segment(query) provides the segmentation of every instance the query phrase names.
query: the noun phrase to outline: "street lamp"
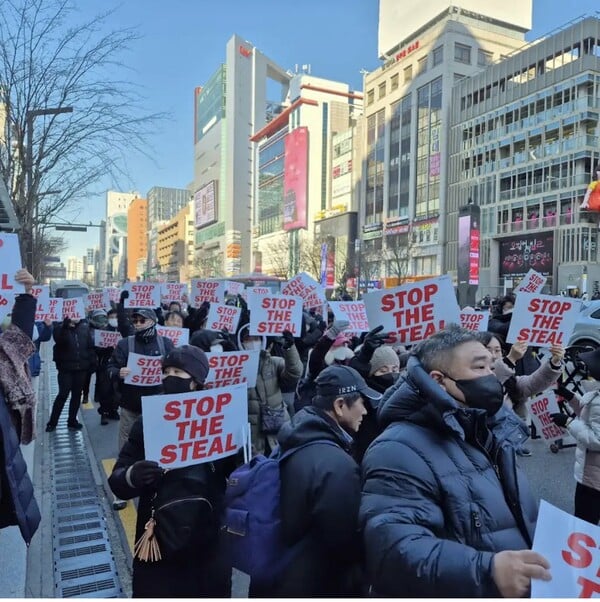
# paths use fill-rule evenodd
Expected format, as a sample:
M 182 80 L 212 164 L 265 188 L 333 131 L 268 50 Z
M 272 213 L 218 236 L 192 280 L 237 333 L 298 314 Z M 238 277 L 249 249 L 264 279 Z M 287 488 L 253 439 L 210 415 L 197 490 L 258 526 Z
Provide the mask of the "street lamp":
M 38 221 L 39 197 L 34 197 L 32 188 L 33 174 L 33 127 L 34 119 L 39 116 L 54 115 L 73 112 L 73 107 L 56 107 L 58 108 L 34 109 L 26 112 L 26 161 L 27 195 L 29 224 L 31 228 L 30 238 L 31 242 L 30 246 L 31 254 L 31 269 L 34 276 L 37 276 L 36 254 L 37 250 L 36 248 L 39 236 Z

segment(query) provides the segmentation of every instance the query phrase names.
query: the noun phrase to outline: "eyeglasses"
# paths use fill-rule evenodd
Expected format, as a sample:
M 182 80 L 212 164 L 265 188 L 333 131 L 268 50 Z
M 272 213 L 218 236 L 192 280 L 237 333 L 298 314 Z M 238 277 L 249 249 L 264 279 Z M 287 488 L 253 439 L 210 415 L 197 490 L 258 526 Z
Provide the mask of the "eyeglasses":
M 134 325 L 137 324 L 144 324 L 148 321 L 146 318 L 142 317 L 133 317 L 131 321 Z

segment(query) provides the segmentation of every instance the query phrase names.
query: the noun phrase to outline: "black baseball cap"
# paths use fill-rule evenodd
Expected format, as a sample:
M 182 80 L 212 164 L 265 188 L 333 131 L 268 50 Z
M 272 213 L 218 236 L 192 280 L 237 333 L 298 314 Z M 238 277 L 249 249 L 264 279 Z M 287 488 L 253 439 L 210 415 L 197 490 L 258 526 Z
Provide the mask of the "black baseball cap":
M 132 310 L 132 317 L 136 315 L 142 316 L 145 319 L 151 320 L 156 323 L 158 322 L 157 316 L 154 310 L 150 308 L 137 308 Z
M 326 368 L 319 374 L 315 380 L 318 395 L 328 396 L 331 395 L 343 395 L 356 392 L 361 394 L 364 397 L 374 401 L 380 400 L 382 395 L 367 385 L 360 373 L 353 368 L 343 365 L 335 365 Z

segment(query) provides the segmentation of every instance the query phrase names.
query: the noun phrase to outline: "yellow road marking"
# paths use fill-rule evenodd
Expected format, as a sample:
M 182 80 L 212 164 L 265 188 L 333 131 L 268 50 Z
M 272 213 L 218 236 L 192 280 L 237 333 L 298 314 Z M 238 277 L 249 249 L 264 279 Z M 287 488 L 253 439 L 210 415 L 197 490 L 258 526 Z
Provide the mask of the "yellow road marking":
M 135 505 L 132 500 L 129 500 L 126 507 L 122 510 L 118 511 L 114 511 L 120 520 L 124 529 L 131 552 L 133 554 L 135 539 L 135 532 L 137 516 L 137 513 Z M 116 459 L 112 458 L 102 459 L 102 464 L 107 477 L 111 474 Z M 112 500 L 110 504 L 112 506 Z

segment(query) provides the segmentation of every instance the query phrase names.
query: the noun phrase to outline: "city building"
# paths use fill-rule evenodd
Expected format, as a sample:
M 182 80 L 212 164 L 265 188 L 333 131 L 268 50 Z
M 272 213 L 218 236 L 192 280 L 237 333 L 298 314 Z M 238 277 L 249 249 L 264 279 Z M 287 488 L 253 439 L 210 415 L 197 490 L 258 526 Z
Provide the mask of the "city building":
M 590 17 L 568 25 L 558 32 L 532 43 L 456 86 L 452 97 L 450 145 L 446 270 L 457 273 L 460 247 L 467 244 L 468 231 L 459 241 L 458 217 L 460 208 L 470 201 L 480 207 L 480 251 L 479 296 L 500 294 L 513 288 L 531 267 L 548 276 L 546 292 L 573 291 L 584 292 L 590 281 L 590 295 L 600 287 L 600 268 L 598 261 L 598 213 L 579 209 L 589 182 L 596 179 L 595 170 L 600 158 L 600 19 Z
M 69 280 L 83 280 L 85 271 L 84 264 L 84 258 L 71 256 L 67 258 L 66 277 Z
M 193 218 L 193 202 L 190 202 L 178 212 L 174 218 L 158 228 L 157 245 L 157 256 L 159 267 L 158 277 L 161 281 L 180 282 L 189 282 L 191 278 L 197 275 L 194 268 L 195 240 L 195 226 Z
M 253 151 L 250 138 L 283 110 L 282 105 L 287 95 L 290 75 L 251 44 L 235 34 L 226 45 L 225 62 L 219 66 L 203 87 L 195 90 L 194 167 L 194 208 L 196 263 L 201 276 L 230 276 L 249 272 L 252 263 L 251 252 Z
M 379 55 L 384 62 L 382 66 L 364 77 L 365 110 L 365 139 L 360 217 L 361 247 L 359 266 L 362 281 L 382 280 L 382 285 L 391 286 L 408 280 L 436 275 L 443 272 L 445 245 L 444 239 L 448 176 L 447 171 L 450 103 L 453 86 L 463 78 L 473 75 L 525 44 L 524 35 L 531 28 L 532 0 L 491 0 L 484 2 L 473 0 L 458 0 L 451 2 L 432 0 L 415 9 L 413 5 L 392 0 L 381 0 L 379 20 Z
M 146 261 L 148 239 L 147 235 L 148 223 L 148 202 L 146 199 L 136 198 L 130 204 L 127 213 L 127 279 L 130 281 L 143 280 L 145 275 L 144 272 L 138 272 L 138 261 L 143 258 Z

